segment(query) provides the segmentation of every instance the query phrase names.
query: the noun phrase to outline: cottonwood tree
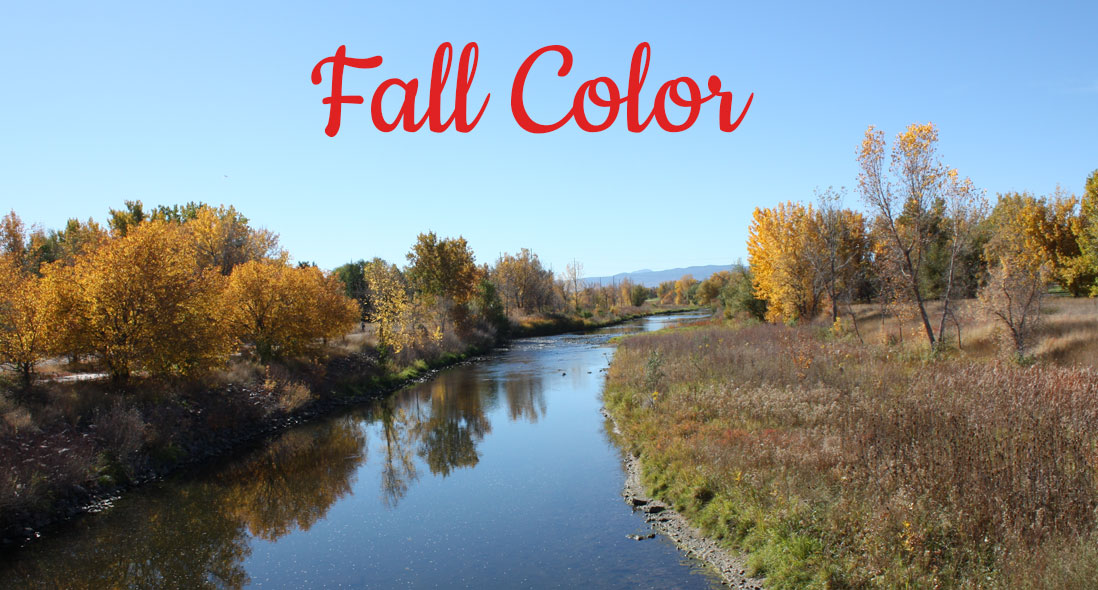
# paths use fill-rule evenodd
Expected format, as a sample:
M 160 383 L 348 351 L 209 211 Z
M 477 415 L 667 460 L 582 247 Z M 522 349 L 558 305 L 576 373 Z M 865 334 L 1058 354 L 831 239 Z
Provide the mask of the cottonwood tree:
M 268 362 L 276 358 L 297 356 L 312 352 L 318 340 L 340 336 L 350 331 L 361 315 L 357 304 L 343 293 L 343 288 L 338 280 L 313 266 L 297 267 L 289 265 L 285 260 L 265 261 L 252 260 L 237 266 L 229 277 L 224 299 L 229 310 L 234 333 L 243 341 L 254 346 L 257 355 L 262 362 Z
M 938 131 L 932 123 L 922 124 L 914 123 L 897 136 L 892 147 L 889 165 L 885 167 L 886 147 L 883 132 L 870 126 L 858 151 L 859 172 L 859 190 L 865 202 L 878 215 L 874 223 L 877 236 L 875 247 L 881 280 L 893 288 L 895 294 L 909 301 L 920 321 L 929 344 L 933 349 L 939 342 L 927 312 L 925 286 L 930 248 L 938 230 L 933 212 L 945 202 L 960 217 L 949 222 L 958 232 L 946 237 L 954 243 L 949 248 L 951 258 L 944 292 L 952 294 L 956 258 L 969 234 L 970 219 L 980 208 L 978 196 L 983 194 L 973 188 L 970 182 L 943 166 L 937 153 Z M 944 305 L 943 316 L 951 312 L 949 305 Z M 944 322 L 939 322 L 939 328 L 943 330 Z
M 689 304 L 692 293 L 693 289 L 698 282 L 691 274 L 684 274 L 679 280 L 675 282 L 675 303 L 679 305 Z
M 721 292 L 732 278 L 732 273 L 729 271 L 717 271 L 700 283 L 696 293 L 697 303 L 701 305 L 706 305 L 716 301 L 719 297 Z
M 749 229 L 747 250 L 756 296 L 768 302 L 766 320 L 775 322 L 814 317 L 818 311 L 821 297 L 821 282 L 816 280 L 808 255 L 814 232 L 811 207 L 786 201 L 773 208 L 756 208 Z
M 54 351 L 56 333 L 52 330 L 48 320 L 48 310 L 43 300 L 43 280 L 33 275 L 23 273 L 8 256 L 0 256 L 0 365 L 12 366 L 19 374 L 24 386 L 29 386 L 33 380 L 35 365 Z
M 1091 264 L 1088 256 L 1083 250 L 1086 244 L 1088 234 L 1093 231 L 1089 226 L 1088 218 L 1093 215 L 1093 204 L 1087 203 L 1086 212 L 1080 206 L 1089 200 L 1085 193 L 1083 199 L 1068 193 L 1058 186 L 1053 194 L 1041 200 L 1044 210 L 1044 216 L 1039 228 L 1043 246 L 1050 257 L 1053 265 L 1052 277 L 1062 288 L 1074 296 L 1088 295 L 1098 275 L 1098 268 Z
M 961 277 L 973 269 L 963 268 L 966 251 L 971 245 L 977 228 L 987 216 L 987 202 L 982 190 L 976 189 L 969 178 L 961 178 L 956 170 L 950 170 L 946 173 L 944 229 L 947 233 L 945 278 L 937 337 L 939 343 L 943 342 L 947 319 L 952 319 L 960 337 L 960 323 L 956 318 L 952 302 L 958 294 L 956 285 Z
M 1087 285 L 1090 296 L 1098 296 L 1098 170 L 1094 170 L 1086 180 L 1084 194 L 1081 200 L 1079 219 L 1075 227 L 1075 232 L 1079 237 L 1079 242 L 1082 264 L 1094 276 Z
M 1045 217 L 1043 203 L 1031 195 L 1009 194 L 1000 196 L 992 215 L 995 231 L 986 246 L 985 255 L 992 264 L 989 281 L 978 295 L 982 309 L 999 323 L 1007 336 L 1005 340 L 1015 357 L 1022 358 L 1041 319 L 1041 309 L 1053 265 L 1049 251 L 1042 245 L 1043 239 L 1035 230 Z
M 480 281 L 486 271 L 476 265 L 474 254 L 464 237 L 439 239 L 434 232 L 419 235 L 407 257 L 409 264 L 406 273 L 409 284 L 426 304 L 438 306 L 444 318 L 449 318 L 459 330 L 465 329 L 468 312 L 468 305 L 476 295 Z
M 565 286 L 566 292 L 570 294 L 573 300 L 573 307 L 578 313 L 580 310 L 580 282 L 583 277 L 583 263 L 574 260 L 567 265 L 561 279 Z
M 216 208 L 203 204 L 198 206 L 193 215 L 184 225 L 194 241 L 201 266 L 215 268 L 222 274 L 228 276 L 236 266 L 249 261 L 269 260 L 279 258 L 282 254 L 278 242 L 278 235 L 265 229 L 250 227 L 248 219 L 231 207 L 220 206 Z
M 378 340 L 381 345 L 395 353 L 400 353 L 405 347 L 414 343 L 415 332 L 410 329 L 411 301 L 408 294 L 408 288 L 403 276 L 397 267 L 379 258 L 375 258 L 364 265 L 364 275 L 369 299 L 371 303 L 368 309 L 367 320 L 378 325 Z
M 675 281 L 662 281 L 657 288 L 657 296 L 659 299 L 661 304 L 669 304 L 673 302 Z
M 67 309 L 73 316 L 66 324 L 71 333 L 64 337 L 76 348 L 95 352 L 114 381 L 124 381 L 136 370 L 145 370 L 155 374 L 187 375 L 224 363 L 232 349 L 232 339 L 224 320 L 225 306 L 220 297 L 223 284 L 221 276 L 200 267 L 193 243 L 179 225 L 154 220 L 129 228 L 126 235 L 112 239 L 94 251 L 79 258 L 70 270 L 61 274 L 46 273 L 53 287 L 46 293 L 55 309 Z
M 839 319 L 839 302 L 846 298 L 860 274 L 868 253 L 868 243 L 864 220 L 860 214 L 842 207 L 842 192 L 830 188 L 817 192 L 815 212 L 809 210 L 809 222 L 804 229 L 807 234 L 801 237 L 807 262 L 818 288 L 830 300 L 832 324 Z
M 556 293 L 554 289 L 552 272 L 543 267 L 537 255 L 524 248 L 514 255 L 507 253 L 502 254 L 490 272 L 490 278 L 497 287 L 500 297 L 505 307 L 510 310 L 517 310 L 529 314 L 555 308 Z

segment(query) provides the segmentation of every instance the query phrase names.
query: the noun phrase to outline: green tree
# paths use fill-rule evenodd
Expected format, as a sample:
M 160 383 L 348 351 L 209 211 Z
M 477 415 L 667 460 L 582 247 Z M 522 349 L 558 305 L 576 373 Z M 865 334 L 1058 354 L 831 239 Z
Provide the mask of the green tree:
M 343 285 L 345 295 L 358 303 L 361 310 L 361 319 L 365 322 L 369 314 L 370 305 L 368 286 L 365 275 L 366 261 L 360 260 L 346 263 L 334 269 L 333 274 Z
M 409 282 L 416 293 L 423 297 L 425 303 L 438 306 L 444 317 L 448 317 L 460 330 L 467 328 L 468 310 L 467 306 L 476 294 L 484 270 L 476 265 L 474 254 L 463 237 L 439 239 L 434 232 L 419 235 L 407 257 L 409 264 L 406 274 Z
M 109 215 L 108 224 L 113 235 L 121 237 L 126 235 L 130 229 L 137 226 L 151 218 L 145 211 L 143 204 L 140 200 L 128 200 L 124 202 L 124 209 L 109 209 Z

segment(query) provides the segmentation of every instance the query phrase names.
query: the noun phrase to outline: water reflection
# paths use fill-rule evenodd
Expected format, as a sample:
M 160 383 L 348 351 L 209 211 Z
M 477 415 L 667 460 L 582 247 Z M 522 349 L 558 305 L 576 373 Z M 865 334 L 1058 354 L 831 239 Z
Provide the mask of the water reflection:
M 417 457 L 433 476 L 447 477 L 456 469 L 474 467 L 480 461 L 477 446 L 492 429 L 485 410 L 497 405 L 502 393 L 511 421 L 535 422 L 546 410 L 542 377 L 534 374 L 484 375 L 468 370 L 447 371 L 430 382 L 404 390 L 388 400 L 325 423 L 291 430 L 257 451 L 194 479 L 185 478 L 124 497 L 115 509 L 79 520 L 73 530 L 36 544 L 0 569 L 0 587 L 62 588 L 242 588 L 250 582 L 241 564 L 250 553 L 251 538 L 274 541 L 296 530 L 308 531 L 341 498 L 351 493 L 357 471 L 368 458 L 368 427 L 378 429 L 373 460 L 380 461 L 381 503 L 393 510 L 420 477 Z
M 295 529 L 306 530 L 323 517 L 335 502 L 350 492 L 354 475 L 366 456 L 367 436 L 350 417 L 338 421 L 330 428 L 299 429 L 287 432 L 250 460 L 230 465 L 215 477 L 221 493 L 220 503 L 224 505 L 227 513 L 239 521 L 253 536 L 272 542 Z
M 290 431 L 262 449 L 212 475 L 176 484 L 166 484 L 127 496 L 111 511 L 78 520 L 73 529 L 33 545 L 24 555 L 16 555 L 7 568 L 0 565 L 0 588 L 195 588 L 232 589 L 245 587 L 250 579 L 241 564 L 250 553 L 251 537 L 274 541 L 295 529 L 306 530 L 325 514 L 331 505 L 350 491 L 351 478 L 365 458 L 366 438 L 354 419 L 345 418 L 314 427 Z
M 293 533 L 317 528 L 341 501 L 353 511 L 325 524 L 321 536 L 341 527 L 349 527 L 358 535 L 370 535 L 381 519 L 407 536 L 431 507 L 420 498 L 410 514 L 399 515 L 398 506 L 420 482 L 445 478 L 482 462 L 481 445 L 492 432 L 491 416 L 512 422 L 548 425 L 546 391 L 556 387 L 558 396 L 583 391 L 582 399 L 598 399 L 589 393 L 600 356 L 562 379 L 563 367 L 576 362 L 576 343 L 587 349 L 601 344 L 606 338 L 567 337 L 520 342 L 511 352 L 491 362 L 448 370 L 429 382 L 402 391 L 381 403 L 287 432 L 252 453 L 127 494 L 110 511 L 81 518 L 20 551 L 0 556 L 0 588 L 184 588 L 237 589 L 252 583 L 248 567 L 271 547 L 258 551 L 260 544 L 282 540 L 290 555 L 302 549 Z M 380 502 L 364 500 L 353 492 L 374 489 L 373 477 L 380 483 Z M 552 464 L 556 456 L 523 456 L 523 460 Z M 522 435 L 512 429 L 513 449 L 524 449 Z M 251 572 L 261 582 L 270 572 L 260 568 Z M 595 423 L 602 424 L 596 412 L 584 410 Z M 528 514 L 517 503 L 509 514 Z M 495 568 L 505 576 L 510 564 Z M 566 406 L 554 401 L 557 413 Z M 533 492 L 516 495 L 521 500 Z M 466 523 L 463 530 L 479 525 Z M 557 436 L 573 436 L 567 430 Z
M 408 414 L 401 409 L 394 411 L 391 404 L 384 404 L 380 409 L 380 419 L 383 434 L 382 441 L 384 445 L 381 472 L 382 501 L 386 506 L 394 509 L 407 492 L 411 483 L 419 478 L 414 461 L 412 449 L 414 443 L 412 439 L 413 431 L 409 426 Z
M 536 423 L 540 417 L 546 413 L 546 401 L 544 395 L 544 376 L 531 374 L 518 373 L 498 381 L 498 386 L 503 389 L 507 404 L 510 420 L 515 421 L 524 421 L 532 423 Z

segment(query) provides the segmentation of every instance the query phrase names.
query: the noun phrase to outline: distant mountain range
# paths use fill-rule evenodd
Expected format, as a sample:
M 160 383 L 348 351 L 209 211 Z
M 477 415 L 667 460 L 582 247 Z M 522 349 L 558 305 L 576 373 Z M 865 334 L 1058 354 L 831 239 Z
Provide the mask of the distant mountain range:
M 632 272 L 616 274 L 612 276 L 600 277 L 584 277 L 584 282 L 589 285 L 609 285 L 627 278 L 631 281 L 649 287 L 657 287 L 661 282 L 679 280 L 683 275 L 690 274 L 695 279 L 701 281 L 718 272 L 731 270 L 734 265 L 705 265 L 654 271 L 649 269 L 644 269 Z

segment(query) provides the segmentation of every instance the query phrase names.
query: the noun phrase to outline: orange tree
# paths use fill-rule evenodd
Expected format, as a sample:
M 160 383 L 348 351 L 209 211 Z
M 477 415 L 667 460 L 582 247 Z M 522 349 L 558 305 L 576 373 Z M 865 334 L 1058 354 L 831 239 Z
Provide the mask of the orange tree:
M 314 352 L 317 340 L 344 335 L 351 330 L 361 313 L 357 303 L 345 295 L 343 287 L 335 277 L 326 274 L 316 267 L 292 267 L 283 260 L 265 261 L 252 260 L 236 266 L 229 277 L 225 297 L 234 333 L 243 341 L 252 345 L 261 361 L 268 362 L 277 357 L 292 357 Z
M 216 273 L 202 269 L 198 263 L 194 244 L 178 225 L 154 220 L 130 226 L 125 235 L 110 240 L 94 251 L 79 257 L 64 282 L 61 275 L 49 272 L 52 277 L 47 296 L 50 305 L 71 315 L 63 323 L 68 332 L 64 337 L 71 347 L 96 353 L 113 380 L 124 381 L 135 371 L 142 370 L 155 374 L 184 375 L 202 371 L 223 363 L 231 352 L 232 340 L 224 325 L 220 296 L 223 281 Z
M 32 275 L 23 273 L 7 255 L 0 258 L 0 364 L 9 365 L 18 371 L 25 386 L 31 383 L 36 363 L 51 353 L 54 345 L 53 333 L 50 329 L 43 301 L 43 280 Z

